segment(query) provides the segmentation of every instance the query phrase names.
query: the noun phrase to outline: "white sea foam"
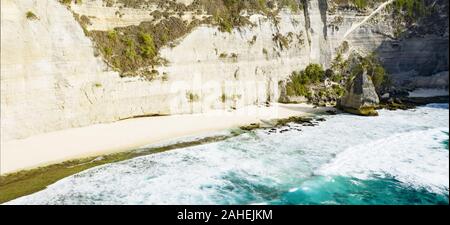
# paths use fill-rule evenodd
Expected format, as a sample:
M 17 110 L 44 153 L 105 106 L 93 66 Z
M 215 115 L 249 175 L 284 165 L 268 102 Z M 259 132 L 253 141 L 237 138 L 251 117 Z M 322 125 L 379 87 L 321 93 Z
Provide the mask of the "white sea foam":
M 369 179 L 374 175 L 383 176 L 388 175 L 408 185 L 418 188 L 426 188 L 430 191 L 444 194 L 448 193 L 449 175 L 449 157 L 448 150 L 442 149 L 442 141 L 448 139 L 448 135 L 443 132 L 448 132 L 448 128 L 444 127 L 420 131 L 413 131 L 396 134 L 387 138 L 361 144 L 347 149 L 341 153 L 330 163 L 325 165 L 319 170 L 318 174 L 325 175 L 338 175 L 351 177 L 355 177 L 361 179 Z
M 367 179 L 374 174 L 387 174 L 415 188 L 426 188 L 431 191 L 441 193 L 448 188 L 449 174 L 448 151 L 441 142 L 448 138 L 448 130 L 449 116 L 448 105 L 431 105 L 414 110 L 402 111 L 381 111 L 379 117 L 361 117 L 344 114 L 329 117 L 317 127 L 298 126 L 302 131 L 291 130 L 286 132 L 270 133 L 266 130 L 260 130 L 223 141 L 145 156 L 117 163 L 100 166 L 63 179 L 40 192 L 11 201 L 7 204 L 256 204 L 272 200 L 294 188 L 303 180 L 315 174 L 353 176 Z

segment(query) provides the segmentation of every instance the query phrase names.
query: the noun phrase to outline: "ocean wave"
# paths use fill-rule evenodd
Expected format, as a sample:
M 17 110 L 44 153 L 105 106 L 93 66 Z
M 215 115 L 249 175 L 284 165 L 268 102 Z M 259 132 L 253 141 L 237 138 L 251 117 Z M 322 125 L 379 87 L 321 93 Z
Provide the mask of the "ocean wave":
M 351 147 L 342 152 L 330 163 L 323 166 L 319 169 L 318 174 L 325 175 L 336 175 L 352 177 L 363 179 L 369 179 L 373 176 L 390 176 L 404 183 L 419 188 L 424 188 L 432 192 L 443 194 L 448 193 L 449 187 L 449 154 L 445 147 L 442 143 L 448 139 L 448 127 L 443 127 L 424 130 L 407 132 L 393 135 L 386 138 L 365 143 Z

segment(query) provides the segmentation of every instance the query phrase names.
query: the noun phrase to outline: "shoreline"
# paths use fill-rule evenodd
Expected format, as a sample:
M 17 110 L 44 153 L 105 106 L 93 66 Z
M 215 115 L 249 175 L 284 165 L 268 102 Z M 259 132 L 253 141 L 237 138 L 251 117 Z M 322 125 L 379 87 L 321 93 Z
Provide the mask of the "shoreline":
M 232 111 L 219 110 L 207 113 L 152 117 L 145 117 L 123 120 L 107 124 L 98 124 L 85 127 L 68 129 L 36 135 L 23 139 L 6 141 L 1 143 L 1 155 L 0 176 L 60 163 L 67 161 L 124 152 L 160 142 L 168 141 L 190 135 L 200 135 L 205 133 L 230 129 L 253 124 L 265 123 L 270 120 L 283 119 L 293 116 L 305 116 L 325 112 L 333 109 L 329 107 L 315 107 L 309 104 L 274 104 L 268 107 L 256 106 L 248 106 Z
M 14 145 L 7 153 L 3 147 L 10 143 L 2 143 L 2 167 L 5 160 L 4 156 L 9 154 L 19 158 L 22 153 L 29 157 L 24 151 L 30 148 L 49 154 L 66 153 L 72 158 L 62 159 L 56 162 L 49 162 L 0 174 L 0 204 L 24 196 L 43 190 L 49 185 L 67 177 L 95 167 L 143 156 L 167 151 L 225 140 L 255 129 L 266 129 L 279 127 L 291 122 L 312 125 L 321 121 L 320 115 L 334 115 L 341 112 L 333 107 L 318 107 L 305 103 L 303 104 L 275 104 L 271 106 L 250 106 L 232 111 L 219 111 L 207 113 L 151 117 L 142 117 L 123 120 L 108 124 L 102 124 L 53 132 L 13 141 Z M 91 152 L 78 146 L 105 146 L 110 148 Z M 49 142 L 44 145 L 33 145 L 40 141 L 44 141 L 48 138 L 59 138 L 57 142 Z M 155 126 L 159 126 L 165 122 L 165 127 L 160 127 L 159 133 L 153 133 Z M 44 153 L 40 158 L 31 158 L 36 162 L 40 160 L 47 160 Z M 60 151 L 64 146 L 69 147 L 77 151 Z M 177 132 L 165 134 L 160 132 L 163 128 L 167 131 L 173 130 Z M 21 165 L 32 160 L 28 159 L 12 165 Z M 404 109 L 401 107 L 397 108 L 381 107 L 388 110 Z M 69 134 L 79 134 L 73 140 Z M 28 146 L 21 151 L 16 148 L 22 146 Z M 190 126 L 177 126 L 187 122 Z M 126 134 L 125 139 L 116 137 Z M 98 131 L 107 131 L 98 136 Z M 124 147 L 117 146 L 118 143 L 122 143 Z M 431 100 L 437 100 L 434 98 L 424 98 Z M 34 152 L 35 156 L 41 152 Z M 132 130 L 123 128 L 136 128 Z M 137 133 L 137 137 L 132 136 Z
M 239 110 L 226 113 L 234 119 L 226 118 L 230 122 L 240 122 L 239 126 L 232 126 L 228 123 L 228 128 L 222 129 L 216 129 L 208 132 L 190 133 L 190 135 L 173 136 L 170 138 L 158 141 L 148 142 L 144 145 L 132 149 L 100 154 L 93 154 L 90 156 L 80 157 L 27 169 L 23 169 L 13 172 L 0 175 L 0 204 L 7 202 L 11 200 L 43 190 L 49 185 L 67 177 L 95 167 L 127 160 L 138 157 L 189 147 L 215 142 L 222 141 L 256 129 L 273 129 L 287 124 L 291 122 L 315 126 L 318 122 L 323 121 L 322 115 L 335 115 L 341 112 L 333 107 L 318 107 L 307 104 L 276 104 L 275 106 L 265 107 L 257 107 L 261 109 L 259 114 L 238 114 Z M 205 116 L 218 117 L 224 117 L 224 114 L 213 114 L 207 113 L 207 115 L 203 114 L 191 115 L 177 115 L 185 119 L 196 116 L 203 120 Z M 131 122 L 141 122 L 144 118 L 130 119 Z M 123 120 L 105 125 L 115 126 Z M 276 113 L 267 113 L 275 108 L 277 109 Z M 94 126 L 85 127 L 84 129 L 93 129 Z M 175 116 L 169 116 L 166 118 L 170 119 Z M 258 106 L 250 106 L 250 108 L 254 108 Z M 215 124 L 215 128 L 220 127 Z M 251 123 L 253 120 L 258 122 Z
M 150 159 L 149 163 L 159 159 L 157 153 L 176 151 L 173 155 L 184 154 L 190 155 L 190 150 L 195 151 L 199 149 L 208 151 L 209 147 L 202 145 L 207 145 L 211 143 L 220 142 L 230 139 L 230 143 L 234 143 L 242 141 L 246 142 L 246 138 L 242 139 L 238 135 L 244 134 L 252 136 L 253 129 L 256 129 L 258 133 L 270 135 L 272 130 L 276 129 L 276 133 L 283 133 L 284 131 L 291 130 L 303 131 L 304 129 L 297 130 L 297 124 L 303 127 L 319 125 L 318 127 L 313 129 L 322 129 L 329 132 L 322 133 L 326 136 L 331 135 L 331 137 L 328 141 L 329 144 L 324 143 L 324 147 L 328 147 L 330 151 L 334 148 L 332 143 L 335 143 L 335 138 L 339 138 L 340 134 L 333 134 L 335 130 L 339 130 L 348 123 L 352 124 L 352 121 L 360 121 L 350 127 L 358 127 L 354 130 L 362 137 L 365 137 L 365 134 L 361 134 L 360 130 L 362 125 L 369 125 L 373 127 L 378 125 L 369 122 L 373 119 L 366 120 L 355 119 L 354 120 L 350 114 L 344 115 L 336 122 L 322 124 L 326 127 L 324 128 L 320 125 L 322 121 L 328 121 L 328 118 L 334 117 L 331 113 L 327 112 L 328 113 L 321 114 L 287 118 L 272 121 L 274 125 L 274 128 L 264 127 L 248 127 L 250 129 L 244 129 L 246 127 L 213 133 L 216 136 L 206 136 L 202 135 L 198 136 L 189 136 L 166 142 L 158 143 L 143 147 L 132 151 L 119 153 L 111 155 L 106 155 L 102 157 L 92 158 L 62 163 L 62 164 L 50 166 L 44 168 L 21 172 L 10 176 L 2 177 L 2 181 L 0 185 L 0 204 L 3 203 L 10 204 L 9 201 L 45 189 L 50 185 L 56 183 L 55 185 L 68 184 L 67 179 L 72 180 L 74 174 L 79 174 L 74 177 L 90 177 L 90 175 L 86 176 L 86 174 L 97 173 L 94 171 L 102 171 L 104 167 L 108 168 L 115 165 L 110 165 L 108 164 L 119 162 L 116 166 L 120 166 L 127 163 L 125 161 L 132 159 L 138 160 L 138 162 L 143 162 L 140 160 Z M 313 136 L 308 135 L 308 128 L 305 131 L 306 136 L 296 133 L 288 134 L 290 137 L 290 142 L 298 140 L 301 143 L 308 143 L 311 137 L 314 138 L 317 134 Z M 218 155 L 212 154 L 218 157 L 211 158 L 211 162 L 215 163 L 219 159 L 223 159 L 224 156 L 229 154 L 231 158 L 236 155 L 227 151 L 223 152 L 223 148 L 217 147 L 214 143 L 212 148 L 217 150 Z M 374 139 L 378 143 L 381 139 L 376 138 L 365 142 L 363 142 L 371 147 Z M 392 118 L 393 114 L 391 112 L 390 116 L 385 116 L 382 118 L 397 121 L 396 117 Z M 269 138 L 268 141 L 277 149 L 279 143 L 271 141 L 273 139 Z M 410 137 L 409 135 L 403 136 L 404 132 L 401 128 L 396 134 L 401 134 L 402 137 Z M 357 164 L 366 157 L 362 157 L 361 159 L 353 160 L 352 163 Z M 385 138 L 390 138 L 389 140 L 398 140 L 395 138 L 391 138 L 390 135 L 385 133 Z M 176 174 L 179 169 L 184 168 L 184 163 L 183 166 L 171 171 Z M 420 130 L 424 127 L 419 125 L 424 122 L 421 119 L 422 122 L 416 125 Z M 169 166 L 171 161 L 162 160 L 162 163 L 168 163 Z M 51 182 L 49 177 L 55 177 L 55 173 L 59 178 L 54 178 Z M 342 123 L 341 118 L 346 118 L 346 123 Z M 439 146 L 446 143 L 441 142 L 441 141 L 445 139 L 439 140 Z M 258 160 L 258 154 L 251 154 Z M 413 114 L 416 110 L 406 110 Z M 386 113 L 391 110 L 384 109 L 385 114 Z M 184 157 L 178 157 L 179 159 L 184 161 Z M 414 115 L 421 117 L 422 113 Z M 208 161 L 210 155 L 206 152 Z M 171 153 L 168 157 L 172 160 L 172 155 Z M 248 149 L 255 149 L 255 148 L 248 146 Z M 348 147 L 343 147 L 342 150 L 348 149 Z M 312 144 L 317 148 L 321 146 Z M 52 191 L 47 190 L 46 193 L 51 193 Z M 152 174 L 152 171 L 147 171 L 147 173 Z M 403 120 L 401 118 L 399 124 L 401 124 Z M 115 173 L 115 169 L 109 172 Z M 241 148 L 236 149 L 239 153 Z M 142 159 L 136 159 L 141 157 L 146 157 Z M 266 144 L 260 147 L 265 148 Z M 121 178 L 118 175 L 116 180 Z M 427 116 L 430 118 L 435 118 L 432 116 Z M 361 150 L 366 150 L 364 146 Z M 345 141 L 339 144 L 347 143 Z M 408 116 L 402 118 L 410 118 Z M 287 148 L 282 148 L 279 150 L 286 149 Z M 164 157 L 163 153 L 160 157 Z M 383 156 L 379 160 L 383 160 Z M 140 168 L 136 167 L 132 166 L 132 168 Z M 341 114 L 338 110 L 338 115 Z M 196 146 L 202 146 L 202 147 L 194 147 Z M 403 153 L 401 151 L 396 153 Z M 198 152 L 193 154 L 197 155 Z M 422 107 L 426 109 L 428 107 Z M 301 137 L 307 137 L 305 139 Z M 233 138 L 239 138 L 236 140 Z M 220 146 L 223 144 L 217 144 Z M 389 155 L 385 155 L 386 158 Z M 365 160 L 371 160 L 366 158 Z M 133 162 L 131 165 L 135 165 Z M 417 132 L 412 133 L 417 134 Z M 195 149 L 190 149 L 192 147 Z M 329 152 L 333 153 L 334 151 Z
M 41 151 L 47 150 L 46 154 L 55 154 L 51 152 L 61 149 L 61 144 L 70 147 L 81 146 L 88 141 L 94 141 L 101 144 L 110 143 L 109 149 L 81 154 L 87 151 L 80 148 L 74 152 L 67 152 L 74 156 L 70 159 L 62 159 L 58 162 L 53 162 L 6 173 L 0 175 L 0 204 L 24 196 L 43 190 L 48 186 L 64 178 L 98 166 L 122 161 L 146 155 L 224 140 L 231 138 L 253 129 L 275 127 L 291 122 L 302 122 L 311 123 L 309 119 L 317 115 L 326 114 L 331 111 L 335 112 L 333 107 L 317 107 L 307 104 L 276 104 L 269 107 L 250 106 L 243 109 L 230 112 L 182 115 L 161 117 L 138 118 L 120 121 L 109 124 L 95 125 L 82 128 L 77 128 L 49 133 L 30 138 L 13 141 L 20 143 L 12 146 L 17 147 L 27 145 Z M 123 139 L 113 139 L 107 138 L 103 135 L 101 139 L 89 135 L 103 129 L 115 130 L 119 133 L 111 133 L 115 135 L 131 131 L 122 129 L 126 125 L 136 128 L 140 132 L 146 132 L 154 128 L 149 124 L 158 125 L 163 117 L 163 122 L 172 121 L 172 123 L 195 122 L 200 126 L 192 126 L 184 127 L 183 131 L 194 131 L 185 136 L 179 130 L 165 139 L 160 136 L 153 134 L 153 138 L 146 140 L 144 145 L 141 139 L 149 135 L 140 136 L 136 139 L 127 139 L 128 142 L 123 146 L 130 146 L 121 150 L 113 145 L 123 141 Z M 32 145 L 39 141 L 44 141 L 48 138 L 64 137 L 69 134 L 83 134 L 85 143 L 79 143 L 79 137 L 66 143 L 61 139 L 48 145 Z M 20 156 L 24 151 L 10 152 L 18 149 L 10 148 L 8 153 L 16 157 Z M 221 122 L 210 123 L 219 117 L 223 120 Z M 8 154 L 2 149 L 2 160 L 6 160 L 3 156 Z M 166 128 L 174 128 L 172 124 L 166 124 Z M 258 113 L 254 112 L 255 107 L 259 108 Z M 36 162 L 42 158 L 33 158 Z M 6 145 L 2 142 L 2 147 Z M 44 147 L 52 147 L 47 149 Z

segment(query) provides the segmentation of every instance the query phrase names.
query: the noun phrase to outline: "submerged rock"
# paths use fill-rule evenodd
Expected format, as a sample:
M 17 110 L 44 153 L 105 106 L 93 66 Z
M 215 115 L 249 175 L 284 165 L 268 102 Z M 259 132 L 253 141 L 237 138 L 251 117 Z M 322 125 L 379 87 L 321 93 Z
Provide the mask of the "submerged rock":
M 346 94 L 341 98 L 338 104 L 339 108 L 347 112 L 354 114 L 366 116 L 377 116 L 378 112 L 375 110 L 380 102 L 371 78 L 367 74 L 367 70 L 363 70 L 359 73 L 358 73 L 348 86 Z

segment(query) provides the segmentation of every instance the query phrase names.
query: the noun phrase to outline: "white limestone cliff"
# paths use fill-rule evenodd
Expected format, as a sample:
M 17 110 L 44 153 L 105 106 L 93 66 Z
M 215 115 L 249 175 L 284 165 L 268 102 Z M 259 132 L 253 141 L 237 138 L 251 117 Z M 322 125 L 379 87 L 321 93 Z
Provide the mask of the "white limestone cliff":
M 100 123 L 105 123 L 142 115 L 195 113 L 218 109 L 234 109 L 245 105 L 260 104 L 278 99 L 278 82 L 288 77 L 292 71 L 302 69 L 310 63 L 320 63 L 328 67 L 342 42 L 344 34 L 356 23 L 360 22 L 365 17 L 351 11 L 327 12 L 327 0 L 310 0 L 304 9 L 293 15 L 288 9 L 279 13 L 280 21 L 278 25 L 261 15 L 253 15 L 250 20 L 258 26 L 235 29 L 230 33 L 219 32 L 216 27 L 204 25 L 196 28 L 189 34 L 182 38 L 176 46 L 163 48 L 160 54 L 170 62 L 168 66 L 159 67 L 158 72 L 167 74 L 167 79 L 148 81 L 139 78 L 121 77 L 107 66 L 96 51 L 92 42 L 85 34 L 70 10 L 56 0 L 1 0 L 1 141 L 22 138 L 45 132 Z M 88 30 L 108 30 L 114 27 L 133 25 L 152 19 L 148 9 L 120 9 L 125 15 L 118 17 L 115 13 L 117 9 L 103 6 L 101 0 L 86 0 L 80 5 L 72 4 L 72 11 L 89 17 L 93 25 L 88 26 Z M 345 39 L 352 50 L 368 53 L 378 49 L 388 38 L 386 34 L 393 31 L 385 22 L 372 22 L 359 27 Z M 291 32 L 301 37 L 304 41 L 294 40 L 290 48 L 281 50 L 273 40 L 273 34 L 278 32 L 285 35 Z M 27 11 L 31 11 L 39 18 L 31 21 L 25 17 Z M 338 17 L 343 17 L 343 22 L 333 28 L 329 25 Z M 236 59 L 220 58 L 221 53 L 238 55 Z M 249 43 L 255 35 L 256 43 Z M 184 4 L 190 4 L 191 0 L 184 0 Z

